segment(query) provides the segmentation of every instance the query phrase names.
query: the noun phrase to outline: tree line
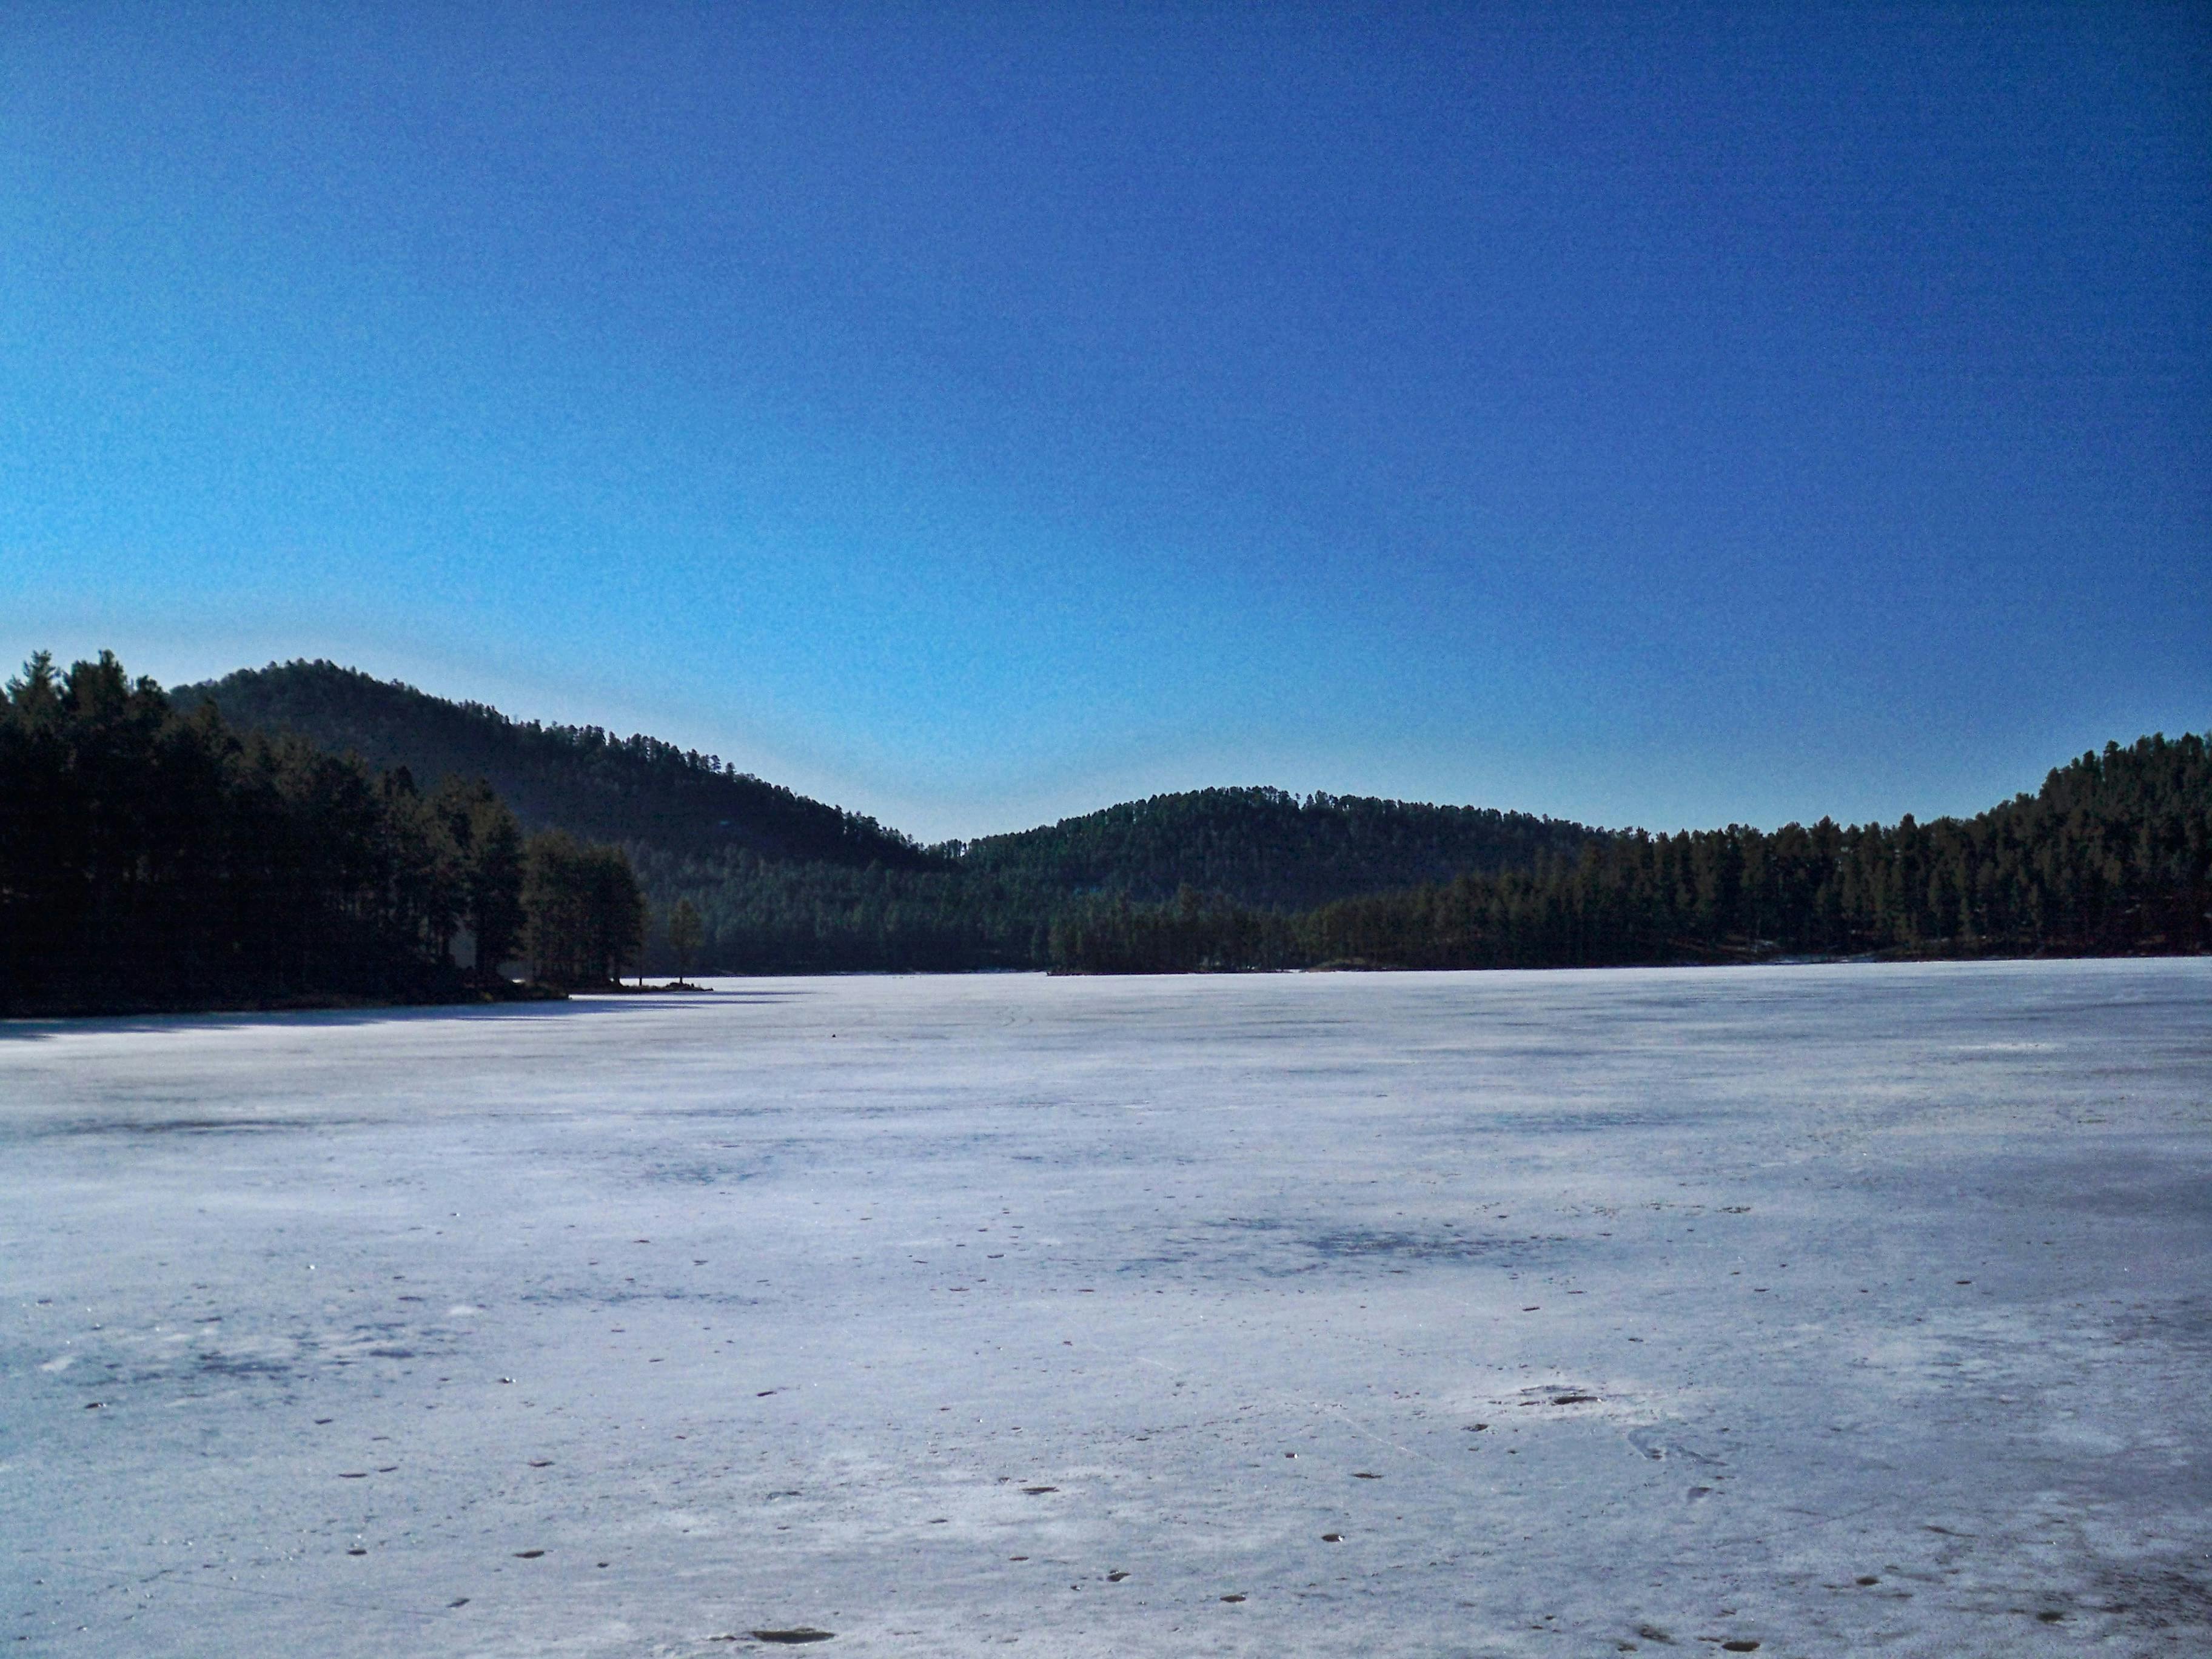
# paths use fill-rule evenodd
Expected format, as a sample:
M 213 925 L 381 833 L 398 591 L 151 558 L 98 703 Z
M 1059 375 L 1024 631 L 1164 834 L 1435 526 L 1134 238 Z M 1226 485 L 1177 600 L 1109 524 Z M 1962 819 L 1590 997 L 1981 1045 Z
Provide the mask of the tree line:
M 529 821 L 483 778 L 374 763 L 283 728 L 240 729 L 217 708 L 127 678 L 111 655 L 59 672 L 37 656 L 0 699 L 0 1008 L 11 1012 L 511 994 L 507 969 L 548 987 L 603 984 L 635 968 L 746 973 L 1052 968 L 1070 971 L 1173 971 L 1360 964 L 1384 967 L 1589 966 L 1768 959 L 1778 956 L 2065 954 L 2212 950 L 2206 874 L 2212 783 L 2203 738 L 2151 738 L 2079 757 L 2027 794 L 1969 819 L 1650 834 L 1605 831 L 1524 815 L 1263 790 L 1212 790 L 1152 798 L 1018 835 L 927 849 L 835 808 L 790 797 L 819 857 L 771 854 L 773 817 L 720 843 L 591 836 Z M 541 755 L 528 727 L 340 671 L 281 680 L 349 730 L 416 715 L 544 759 L 537 783 L 618 784 L 665 806 L 714 781 L 669 746 L 560 735 Z M 453 745 L 405 748 L 427 766 Z
M 14 1014 L 325 1002 L 336 999 L 401 1001 L 513 994 L 503 967 L 520 957 L 537 982 L 556 988 L 608 981 L 635 962 L 644 939 L 645 900 L 623 853 L 553 832 L 526 836 L 514 814 L 482 780 L 447 777 L 426 793 L 404 766 L 384 770 L 288 736 L 234 732 L 209 702 L 185 714 L 150 678 L 131 679 L 111 653 L 59 672 L 46 653 L 33 657 L 0 697 L 0 1012 Z
M 1466 871 L 1521 867 L 1546 853 L 1570 854 L 1601 833 L 1581 825 L 1520 813 L 1260 788 L 1218 788 L 1152 797 L 1027 831 L 928 848 L 936 862 L 921 867 L 875 861 L 860 866 L 778 860 L 740 846 L 703 855 L 627 842 L 656 904 L 690 902 L 702 921 L 702 960 L 730 973 L 1046 968 L 1062 959 L 1052 944 L 1055 925 L 1092 911 L 1167 901 L 1185 889 L 1224 895 L 1225 901 L 1267 914 Z M 648 947 L 647 962 L 661 966 L 672 959 L 657 936 Z
M 1165 904 L 1132 904 L 1122 896 L 1094 896 L 1062 911 L 1050 931 L 1052 963 L 1064 971 L 1179 971 L 1340 965 L 1433 969 L 1640 965 L 1820 956 L 1945 957 L 2206 952 L 2212 942 L 2212 764 L 2205 737 L 2152 735 L 2125 749 L 2114 743 L 2050 773 L 2041 788 L 1969 818 L 1842 827 L 1829 820 L 1767 832 L 1744 826 L 1656 836 L 1638 832 L 1591 836 L 1572 856 L 1544 851 L 1528 869 L 1480 872 L 1282 914 L 1187 889 Z
M 297 661 L 238 673 L 171 694 L 180 708 L 212 699 L 233 728 L 284 733 L 417 777 L 483 776 L 530 830 L 557 829 L 625 849 L 651 901 L 645 963 L 655 971 L 796 972 L 1045 967 L 1053 917 L 1087 892 L 1127 893 L 1133 902 L 1164 901 L 1188 884 L 1272 910 L 1300 908 L 1365 892 L 1528 864 L 1540 851 L 1572 852 L 1596 831 L 1560 821 L 1486 809 L 1246 788 L 1157 795 L 1022 832 L 927 848 L 871 818 L 761 781 L 719 760 L 641 734 L 623 738 L 593 726 L 543 726 L 324 662 Z M 679 905 L 690 907 L 681 947 L 672 920 Z
M 712 857 L 684 856 L 644 843 L 629 847 L 659 918 L 688 908 L 698 930 L 690 957 L 713 971 L 738 974 L 964 970 L 1046 967 L 1050 920 L 1063 896 L 1037 884 L 952 867 L 916 871 L 875 865 L 861 867 L 768 859 L 738 848 Z M 687 968 L 666 932 L 657 927 L 647 945 L 646 963 L 652 969 Z

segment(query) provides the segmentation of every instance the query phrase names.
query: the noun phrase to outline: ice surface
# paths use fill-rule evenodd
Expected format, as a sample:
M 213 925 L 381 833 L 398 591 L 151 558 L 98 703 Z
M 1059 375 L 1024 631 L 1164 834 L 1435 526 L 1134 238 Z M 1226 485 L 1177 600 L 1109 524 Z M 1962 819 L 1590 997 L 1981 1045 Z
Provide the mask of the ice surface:
M 2201 1654 L 2212 1650 L 2212 963 L 2160 962 L 1589 973 L 1073 980 L 1017 976 L 732 981 L 722 993 L 484 1011 L 0 1025 L 0 1645 L 69 1655 L 723 1654 L 764 1632 L 833 1632 L 824 1654 Z

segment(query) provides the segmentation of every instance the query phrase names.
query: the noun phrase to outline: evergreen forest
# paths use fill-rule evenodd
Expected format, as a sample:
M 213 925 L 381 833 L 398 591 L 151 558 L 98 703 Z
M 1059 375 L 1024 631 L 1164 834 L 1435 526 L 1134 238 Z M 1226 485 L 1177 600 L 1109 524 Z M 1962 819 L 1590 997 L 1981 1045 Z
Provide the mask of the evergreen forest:
M 436 1000 L 519 994 L 500 967 L 520 957 L 544 989 L 606 982 L 635 963 L 643 939 L 644 898 L 619 848 L 581 845 L 559 831 L 526 836 L 514 815 L 483 780 L 448 775 L 426 793 L 405 766 L 383 769 L 284 733 L 234 732 L 210 702 L 185 707 L 106 654 L 60 673 L 46 654 L 35 656 L 0 698 L 0 1013 L 23 1014 Z
M 167 693 L 106 656 L 60 672 L 42 654 L 8 684 L 0 714 L 0 1010 L 14 1013 L 500 997 L 608 984 L 636 969 L 746 973 L 1046 968 L 1078 972 L 1631 965 L 1824 957 L 2204 952 L 2212 946 L 2212 767 L 2203 737 L 2151 738 L 2079 757 L 2027 793 L 1969 818 L 1645 834 L 1484 809 L 1233 787 L 1153 797 L 1023 832 L 934 846 L 652 738 L 526 722 L 320 662 L 276 665 Z
M 1796 957 L 1916 957 L 2203 953 L 2212 949 L 2212 761 L 2203 736 L 2109 744 L 2049 774 L 2041 788 L 1968 818 L 1844 827 L 1828 820 L 1766 832 L 1746 827 L 1654 836 L 1639 831 L 1593 836 L 1573 855 L 1542 852 L 1529 866 L 1340 900 L 1296 912 L 1271 911 L 1188 888 L 1170 902 L 1141 905 L 1100 896 L 1068 908 L 1054 922 L 1050 948 L 1055 966 L 1078 971 L 1162 971 L 1331 966 L 1430 969 L 1577 967 L 1741 962 Z

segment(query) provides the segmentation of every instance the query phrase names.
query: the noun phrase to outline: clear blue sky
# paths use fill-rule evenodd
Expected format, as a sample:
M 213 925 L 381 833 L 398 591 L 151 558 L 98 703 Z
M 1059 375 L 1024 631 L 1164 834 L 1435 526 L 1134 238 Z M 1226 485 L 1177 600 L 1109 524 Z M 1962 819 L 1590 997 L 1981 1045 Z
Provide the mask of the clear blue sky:
M 2205 7 L 1208 7 L 40 5 L 0 10 L 0 651 L 99 649 L 172 684 L 274 658 L 321 654 L 517 712 L 653 731 L 933 837 L 1008 828 L 1153 790 L 1238 781 L 1497 805 L 1650 827 L 1976 810 L 2105 738 L 2212 726 L 2212 18 Z

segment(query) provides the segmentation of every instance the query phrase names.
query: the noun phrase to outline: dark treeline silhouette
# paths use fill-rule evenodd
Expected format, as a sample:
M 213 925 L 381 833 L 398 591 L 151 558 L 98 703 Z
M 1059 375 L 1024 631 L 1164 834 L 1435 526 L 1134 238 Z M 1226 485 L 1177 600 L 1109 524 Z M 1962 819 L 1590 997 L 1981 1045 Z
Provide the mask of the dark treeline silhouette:
M 210 705 L 184 712 L 150 680 L 131 680 L 111 653 L 59 673 L 43 653 L 8 684 L 0 708 L 0 1012 L 20 1013 L 447 999 L 503 988 L 497 969 L 514 950 L 566 938 L 549 916 L 642 905 L 620 853 L 599 848 L 580 872 L 561 864 L 562 848 L 542 836 L 526 844 L 514 816 L 483 781 L 448 778 L 426 794 L 404 767 L 383 771 L 292 737 L 234 733 Z M 595 920 L 589 949 L 547 956 L 545 978 L 560 984 L 605 979 L 635 958 L 636 926 Z
M 1312 966 L 1316 958 L 1304 945 L 1300 916 L 1244 906 L 1221 893 L 1203 894 L 1186 886 L 1170 903 L 1133 904 L 1125 895 L 1091 895 L 1067 907 L 1055 918 L 1048 937 L 1051 964 L 1056 972 L 1143 973 L 1274 969 Z
M 700 942 L 692 958 L 711 972 L 744 974 L 860 971 L 951 971 L 1048 966 L 1049 923 L 1062 895 L 951 866 L 920 871 L 774 861 L 742 849 L 709 859 L 685 858 L 647 847 L 631 849 L 658 917 L 687 903 L 698 921 Z M 663 927 L 648 944 L 647 967 L 681 967 Z
M 617 980 L 640 955 L 646 932 L 645 899 L 625 854 L 617 846 L 582 843 L 558 830 L 540 832 L 530 839 L 520 897 L 526 921 L 525 939 L 534 977 L 542 983 L 570 987 L 605 983 Z
M 318 661 L 240 672 L 173 694 L 180 708 L 210 697 L 233 725 L 286 733 L 421 777 L 483 776 L 527 827 L 622 845 L 640 875 L 650 905 L 646 965 L 744 973 L 1008 968 L 1048 966 L 1053 918 L 1087 892 L 1124 893 L 1138 902 L 1168 899 L 1186 884 L 1267 909 L 1289 909 L 1477 871 L 1528 867 L 1541 853 L 1574 853 L 1595 833 L 1577 824 L 1495 811 L 1243 788 L 1157 796 L 1028 831 L 927 848 L 867 817 L 795 793 L 647 736 L 618 738 L 594 727 L 543 726 Z M 678 902 L 690 906 L 697 941 L 679 954 L 666 925 Z
M 175 690 L 179 708 L 211 700 L 234 727 L 297 734 L 321 749 L 360 756 L 374 767 L 405 767 L 418 779 L 454 775 L 484 778 L 530 830 L 562 829 L 580 838 L 699 855 L 740 846 L 772 859 L 919 869 L 941 862 L 906 836 L 868 819 L 738 772 L 719 759 L 639 734 L 623 738 L 599 728 L 517 721 L 485 705 L 451 701 L 324 661 L 294 661 Z
M 1238 904 L 1265 910 L 1365 893 L 1461 869 L 1518 868 L 1548 850 L 1573 850 L 1597 836 L 1584 827 L 1521 815 L 1252 789 L 1218 789 L 1140 802 L 1030 832 L 930 848 L 933 861 L 919 868 L 872 862 L 862 866 L 775 858 L 740 845 L 703 855 L 635 840 L 626 843 L 658 916 L 687 902 L 699 921 L 701 945 L 692 957 L 711 971 L 750 973 L 1040 968 L 1055 962 L 1050 939 L 1055 918 L 1097 893 L 1136 902 L 1171 896 L 1201 875 Z M 671 969 L 678 965 L 665 935 L 656 933 L 647 951 L 647 964 Z
M 1320 794 L 1302 799 L 1275 789 L 1220 789 L 1152 798 L 1024 833 L 937 847 L 934 868 L 849 867 L 774 860 L 743 848 L 702 859 L 633 844 L 641 878 L 659 909 L 679 901 L 692 904 L 703 928 L 701 959 L 724 972 L 946 970 L 1049 966 L 1054 925 L 1065 912 L 1088 913 L 1088 895 L 1107 895 L 1124 908 L 1200 884 L 1253 910 L 1288 908 L 1472 869 L 1520 868 L 1547 852 L 1571 852 L 1597 835 L 1582 826 L 1519 814 Z
M 1060 893 L 1114 892 L 1136 902 L 1165 902 L 1186 888 L 1229 896 L 1244 905 L 1269 909 L 1301 909 L 1361 893 L 1452 879 L 1460 874 L 1530 867 L 1543 855 L 1573 855 L 1599 833 L 1580 824 L 1520 813 L 1316 793 L 1304 798 L 1273 788 L 1213 788 L 1130 802 L 1029 831 L 989 837 L 956 846 L 963 866 Z
M 1174 903 L 1145 906 L 1101 896 L 1062 912 L 1051 933 L 1054 966 L 1077 971 L 1168 971 L 1342 964 L 1413 968 L 1595 966 L 1753 960 L 1793 955 L 1917 957 L 2204 952 L 2212 944 L 2212 763 L 2202 736 L 2109 745 L 2050 774 L 2041 789 L 1968 818 L 1844 828 L 1834 824 L 1591 837 L 1573 857 L 1544 852 L 1529 870 L 1480 873 L 1281 915 L 1186 890 Z
M 318 663 L 259 672 L 167 696 L 106 657 L 58 676 L 43 656 L 9 684 L 0 730 L 0 1006 L 15 1012 L 500 994 L 508 964 L 550 986 L 602 984 L 635 967 L 750 973 L 1054 967 L 1075 971 L 1168 971 L 1356 964 L 1390 967 L 1607 965 L 1828 956 L 2194 951 L 2209 949 L 2206 866 L 2212 791 L 2202 738 L 2109 747 L 2052 773 L 2040 790 L 1966 820 L 1644 835 L 1490 811 L 1246 788 L 1159 796 L 1023 833 L 933 848 L 652 739 L 526 724 Z M 530 793 L 536 816 L 514 809 L 508 787 Z

